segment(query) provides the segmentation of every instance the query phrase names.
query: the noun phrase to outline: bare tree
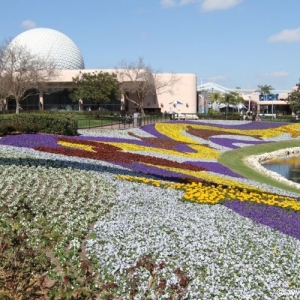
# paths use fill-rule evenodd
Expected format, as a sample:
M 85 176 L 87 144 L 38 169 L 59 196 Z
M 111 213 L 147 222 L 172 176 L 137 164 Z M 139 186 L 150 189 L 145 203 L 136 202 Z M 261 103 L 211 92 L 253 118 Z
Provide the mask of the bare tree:
M 8 44 L 8 46 L 2 46 L 0 52 L 0 94 L 2 97 L 15 99 L 16 103 L 16 114 L 18 114 L 20 109 L 20 102 L 30 96 L 37 93 L 40 90 L 44 90 L 47 82 L 50 78 L 54 78 L 56 76 L 55 67 L 55 63 L 49 59 L 45 59 L 31 53 L 23 46 L 15 44 Z
M 0 110 L 2 111 L 4 108 L 4 106 L 6 99 L 8 96 L 6 92 L 6 89 L 3 87 L 5 83 L 4 80 L 3 76 L 1 76 L 2 72 L 2 57 L 4 56 L 5 50 L 9 42 L 7 40 L 4 44 L 0 45 Z
M 120 90 L 123 95 L 125 99 L 133 103 L 137 104 L 140 109 L 142 115 L 145 115 L 144 110 L 144 100 L 148 95 L 152 95 L 156 96 L 160 94 L 167 93 L 173 94 L 174 85 L 181 79 L 174 74 L 171 74 L 168 80 L 164 80 L 161 73 L 152 69 L 152 67 L 148 65 L 144 62 L 144 59 L 140 57 L 137 62 L 132 62 L 124 61 L 120 62 L 116 70 L 119 80 L 121 81 Z

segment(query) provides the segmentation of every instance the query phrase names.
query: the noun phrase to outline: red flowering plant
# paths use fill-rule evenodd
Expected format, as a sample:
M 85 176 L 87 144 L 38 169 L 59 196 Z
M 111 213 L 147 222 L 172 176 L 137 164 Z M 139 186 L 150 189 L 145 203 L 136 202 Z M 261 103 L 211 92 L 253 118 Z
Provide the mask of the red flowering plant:
M 35 147 L 35 150 L 58 154 L 61 154 L 69 156 L 75 156 L 85 158 L 100 160 L 110 162 L 129 167 L 136 162 L 147 165 L 148 164 L 153 165 L 158 167 L 161 166 L 180 169 L 184 169 L 192 171 L 207 171 L 206 168 L 185 163 L 181 163 L 161 158 L 150 156 L 141 155 L 122 151 L 122 149 L 118 147 L 101 142 L 91 141 L 87 141 L 62 137 L 57 138 L 58 143 L 68 143 L 72 147 L 62 147 L 58 148 L 43 146 L 39 146 Z M 77 146 L 80 147 L 83 146 L 87 146 L 88 149 L 92 149 L 92 151 L 83 149 L 78 149 Z

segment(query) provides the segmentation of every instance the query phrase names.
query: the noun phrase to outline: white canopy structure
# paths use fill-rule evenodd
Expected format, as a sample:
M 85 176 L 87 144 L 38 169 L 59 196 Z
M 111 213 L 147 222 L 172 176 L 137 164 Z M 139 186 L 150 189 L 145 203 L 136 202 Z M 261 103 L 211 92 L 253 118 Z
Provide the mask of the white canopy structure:
M 234 90 L 227 88 L 212 82 L 208 82 L 197 86 L 197 91 L 201 91 L 203 90 L 215 92 L 218 91 L 221 93 L 226 93 L 234 91 Z
M 226 107 L 228 106 L 224 103 L 220 103 L 222 104 L 219 104 L 219 108 L 221 109 Z M 236 105 L 230 104 L 229 103 L 228 107 L 233 108 L 235 108 L 236 110 L 237 106 Z
M 247 109 L 248 110 L 254 110 L 259 112 L 263 112 L 267 113 L 275 109 L 280 114 L 284 114 L 290 113 L 289 105 L 286 100 L 290 91 L 286 90 L 280 90 L 276 89 L 272 90 L 272 94 L 277 95 L 276 99 L 271 99 L 267 98 L 261 99 L 261 93 L 256 89 L 232 88 L 228 88 L 220 85 L 213 82 L 202 83 L 201 79 L 201 84 L 197 85 L 198 103 L 198 113 L 207 113 L 210 108 L 217 111 L 225 108 L 216 103 L 211 101 L 211 94 L 218 92 L 223 95 L 227 93 L 235 92 L 239 94 L 244 101 L 235 107 L 238 111 Z
M 218 91 L 223 94 L 223 93 L 236 92 L 240 94 L 247 95 L 249 95 L 256 92 L 256 90 L 255 89 L 251 89 L 233 88 L 228 88 L 220 85 L 213 82 L 209 82 L 207 83 L 201 84 L 197 86 L 197 91 L 202 91 L 204 90 L 214 92 Z

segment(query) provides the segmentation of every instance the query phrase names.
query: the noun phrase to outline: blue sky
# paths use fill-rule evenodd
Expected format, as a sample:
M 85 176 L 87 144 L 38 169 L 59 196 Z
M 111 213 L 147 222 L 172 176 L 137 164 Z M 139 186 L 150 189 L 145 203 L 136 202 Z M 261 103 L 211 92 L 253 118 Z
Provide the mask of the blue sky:
M 298 61 L 300 50 L 300 0 L 131 0 L 53 0 L 49 1 L 33 0 L 2 0 L 0 14 L 0 42 L 10 39 L 30 28 L 43 27 L 58 30 L 71 38 L 82 52 L 86 69 L 116 67 L 121 60 L 134 61 L 143 56 L 145 62 L 161 72 L 189 73 L 197 74 L 198 84 L 211 81 L 230 88 L 238 87 L 256 89 L 258 85 L 270 85 L 277 90 L 291 89 L 300 79 L 300 65 Z

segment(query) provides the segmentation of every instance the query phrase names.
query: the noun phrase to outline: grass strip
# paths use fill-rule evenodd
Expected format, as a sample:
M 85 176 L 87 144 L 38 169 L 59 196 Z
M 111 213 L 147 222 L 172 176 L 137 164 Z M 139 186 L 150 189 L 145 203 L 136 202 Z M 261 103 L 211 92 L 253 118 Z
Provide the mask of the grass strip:
M 219 163 L 229 168 L 235 172 L 245 177 L 245 178 L 253 180 L 266 184 L 292 192 L 300 193 L 299 189 L 289 186 L 283 183 L 277 181 L 249 167 L 244 161 L 246 157 L 254 155 L 258 155 L 275 151 L 288 148 L 296 147 L 300 147 L 300 141 L 291 140 L 287 141 L 283 141 L 245 147 L 225 152 L 218 160 Z

